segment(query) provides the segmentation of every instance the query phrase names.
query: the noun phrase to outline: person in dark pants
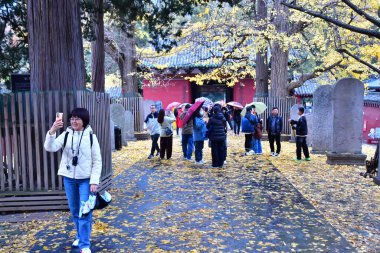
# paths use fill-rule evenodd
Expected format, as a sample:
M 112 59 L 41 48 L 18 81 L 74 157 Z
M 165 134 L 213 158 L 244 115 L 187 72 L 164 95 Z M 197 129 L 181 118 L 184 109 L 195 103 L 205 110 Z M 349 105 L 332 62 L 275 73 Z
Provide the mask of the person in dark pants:
M 307 133 L 308 135 L 307 122 L 306 117 L 302 114 L 304 114 L 304 109 L 303 107 L 299 107 L 298 114 L 300 117 L 298 121 L 293 120 L 289 120 L 291 125 L 292 125 L 292 128 L 296 130 L 296 151 L 297 157 L 293 160 L 300 161 L 301 161 L 301 150 L 302 148 L 305 158 L 306 162 L 311 160 L 309 153 L 308 146 L 306 141 Z
M 157 121 L 158 115 L 155 105 L 151 105 L 150 110 L 151 108 L 151 113 L 147 116 L 144 122 L 144 130 L 148 130 L 151 136 L 152 142 L 151 151 L 149 156 L 148 159 L 150 159 L 154 157 L 154 153 L 155 149 L 157 152 L 156 156 L 159 156 L 159 150 L 158 140 L 160 136 L 160 127 Z
M 271 152 L 271 156 L 272 156 L 276 157 L 280 155 L 281 149 L 281 134 L 283 126 L 283 122 L 282 117 L 278 115 L 278 111 L 279 112 L 277 107 L 273 107 L 271 114 L 272 115 L 268 117 L 266 124 L 266 130 L 268 134 L 268 138 L 270 146 Z M 276 142 L 276 151 L 275 153 L 274 142 Z
M 204 139 L 205 141 L 207 128 L 206 127 L 206 123 L 203 119 L 204 113 L 204 109 L 200 109 L 200 110 L 195 112 L 194 115 L 194 130 L 193 137 L 195 148 L 195 163 L 198 164 L 204 164 L 203 157 Z
M 189 120 L 186 125 L 183 125 L 182 128 L 182 144 L 183 156 L 185 160 L 191 161 L 191 157 L 193 152 L 194 145 L 193 140 L 193 121 L 191 120 Z M 190 104 L 186 104 L 184 112 L 180 115 L 180 119 L 183 120 L 189 108 L 191 107 Z
M 240 131 L 241 123 L 241 114 L 242 110 L 235 108 L 233 110 L 234 131 L 234 134 L 237 135 L 239 135 Z
M 254 127 L 258 124 L 257 119 L 252 113 L 252 108 L 253 107 L 249 106 L 246 109 L 246 113 L 241 122 L 242 122 L 242 131 L 245 135 L 245 151 L 246 151 L 245 155 L 251 155 L 255 154 L 254 150 L 253 141 L 253 135 L 255 130 Z
M 208 133 L 208 137 L 211 143 L 211 147 L 212 165 L 213 168 L 218 168 L 222 167 L 226 158 L 227 151 L 226 142 L 227 122 L 221 110 L 221 106 L 217 103 L 213 108 L 213 112 L 214 112 L 212 116 L 209 120 L 207 124 Z
M 173 137 L 173 132 L 172 123 L 176 120 L 174 115 L 169 111 L 167 116 L 165 116 L 165 111 L 164 109 L 160 109 L 158 116 L 158 120 L 157 120 L 160 125 L 160 157 L 162 160 L 165 156 L 165 152 L 166 154 L 167 159 L 170 159 L 172 155 Z

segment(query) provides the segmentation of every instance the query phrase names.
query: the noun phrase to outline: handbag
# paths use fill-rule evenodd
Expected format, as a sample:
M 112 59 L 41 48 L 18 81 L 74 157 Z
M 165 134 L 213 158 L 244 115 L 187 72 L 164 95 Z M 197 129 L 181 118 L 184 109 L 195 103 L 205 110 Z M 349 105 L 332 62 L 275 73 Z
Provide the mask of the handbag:
M 256 127 L 255 125 L 254 138 L 257 139 L 261 139 L 262 137 L 262 126 L 259 122 L 259 125 L 258 123 Z
M 111 195 L 106 191 L 102 194 L 101 196 L 99 192 L 96 192 L 96 202 L 94 208 L 95 209 L 102 209 L 106 207 L 111 203 L 112 199 Z
M 173 134 L 172 130 L 168 127 L 167 129 L 166 127 L 165 133 L 167 136 L 171 136 Z

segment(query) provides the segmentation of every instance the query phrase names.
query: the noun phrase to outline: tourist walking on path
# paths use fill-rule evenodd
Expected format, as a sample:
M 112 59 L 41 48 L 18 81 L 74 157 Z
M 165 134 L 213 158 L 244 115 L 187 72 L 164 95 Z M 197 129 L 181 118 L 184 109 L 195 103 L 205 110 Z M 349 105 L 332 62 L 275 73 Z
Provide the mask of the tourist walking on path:
M 241 123 L 241 114 L 242 110 L 235 108 L 234 108 L 232 113 L 233 117 L 234 125 L 234 133 L 235 135 L 239 135 L 240 131 Z
M 206 128 L 206 123 L 203 119 L 204 114 L 205 114 L 203 109 L 198 110 L 200 111 L 195 112 L 194 121 L 194 131 L 193 136 L 195 148 L 195 163 L 198 164 L 204 164 L 203 157 L 203 153 L 204 143 L 206 136 L 207 126 Z
M 180 135 L 180 128 L 182 128 L 182 121 L 180 119 L 180 114 L 182 113 L 182 109 L 175 108 L 174 111 L 174 115 L 176 119 L 176 132 L 177 136 Z
M 230 110 L 226 107 L 223 107 L 222 110 L 222 112 L 231 130 L 233 130 L 232 124 L 231 121 L 231 114 Z
M 92 214 L 91 210 L 87 215 L 82 215 L 81 203 L 87 202 L 91 193 L 95 193 L 99 184 L 102 167 L 101 153 L 98 141 L 89 124 L 89 112 L 83 108 L 76 108 L 71 112 L 70 119 L 71 126 L 67 128 L 65 132 L 56 137 L 56 131 L 64 126 L 61 118 L 57 118 L 51 128 L 47 133 L 44 145 L 45 149 L 50 152 L 55 152 L 62 149 L 63 151 L 58 171 L 58 175 L 63 176 L 64 187 L 68 201 L 69 208 L 73 218 L 77 233 L 72 246 L 81 248 L 81 253 L 91 253 L 90 246 L 90 237 L 92 222 Z
M 305 116 L 304 115 L 304 109 L 303 107 L 299 107 L 298 112 L 299 117 L 298 121 L 293 120 L 289 120 L 292 126 L 296 131 L 296 152 L 297 156 L 294 160 L 301 161 L 301 148 L 302 148 L 305 158 L 306 162 L 311 160 L 306 140 L 308 132 L 307 125 L 307 121 Z
M 251 155 L 255 154 L 253 144 L 253 139 L 254 129 L 257 124 L 257 120 L 255 116 L 252 113 L 252 108 L 253 107 L 249 106 L 246 109 L 246 113 L 242 119 L 242 131 L 245 135 L 245 147 L 246 155 Z
M 157 121 L 158 116 L 158 112 L 156 110 L 156 106 L 152 104 L 150 108 L 151 112 L 151 113 L 147 116 L 144 122 L 144 130 L 148 130 L 151 136 L 152 143 L 150 155 L 149 155 L 148 159 L 150 159 L 154 157 L 154 152 L 156 149 L 157 153 L 156 156 L 159 156 L 159 150 L 158 140 L 160 136 L 160 127 Z
M 267 121 L 266 126 L 266 130 L 268 134 L 268 138 L 270 146 L 271 152 L 271 156 L 279 156 L 281 151 L 281 135 L 282 131 L 283 123 L 282 117 L 278 114 L 279 112 L 277 107 L 273 107 L 271 114 L 268 118 Z M 276 151 L 275 153 L 274 142 L 276 142 Z
M 211 145 L 212 167 L 215 168 L 222 167 L 226 158 L 227 151 L 226 142 L 227 123 L 225 118 L 221 111 L 221 106 L 217 103 L 213 108 L 213 114 L 210 118 L 207 124 L 208 133 L 208 137 L 210 141 Z
M 254 149 L 255 154 L 260 155 L 262 155 L 262 142 L 261 144 L 262 132 L 263 128 L 262 125 L 262 121 L 256 112 L 255 107 L 253 104 L 252 108 L 252 112 L 253 114 L 256 118 L 257 122 L 253 136 Z
M 183 156 L 185 160 L 191 160 L 191 158 L 193 151 L 194 146 L 193 141 L 193 120 L 189 120 L 186 125 L 183 125 L 182 128 L 182 144 Z M 188 110 L 191 106 L 192 105 L 188 104 L 185 107 L 185 109 L 180 116 L 180 119 L 183 120 Z
M 160 157 L 162 160 L 165 156 L 165 152 L 166 154 L 167 159 L 170 159 L 172 155 L 173 137 L 173 132 L 172 123 L 176 120 L 174 115 L 169 111 L 167 116 L 165 116 L 165 111 L 164 109 L 160 109 L 157 120 L 160 125 Z

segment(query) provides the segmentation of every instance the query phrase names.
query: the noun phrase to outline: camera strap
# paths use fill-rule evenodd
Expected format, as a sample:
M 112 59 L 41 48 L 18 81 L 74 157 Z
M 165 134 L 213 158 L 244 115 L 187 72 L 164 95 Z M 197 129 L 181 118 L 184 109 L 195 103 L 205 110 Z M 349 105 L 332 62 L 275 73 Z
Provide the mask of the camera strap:
M 83 129 L 79 142 L 79 143 L 77 147 L 77 155 L 79 155 L 79 150 L 81 143 L 84 131 Z M 74 151 L 75 153 L 73 146 L 73 139 L 75 131 L 73 131 L 71 146 L 72 154 L 74 157 Z

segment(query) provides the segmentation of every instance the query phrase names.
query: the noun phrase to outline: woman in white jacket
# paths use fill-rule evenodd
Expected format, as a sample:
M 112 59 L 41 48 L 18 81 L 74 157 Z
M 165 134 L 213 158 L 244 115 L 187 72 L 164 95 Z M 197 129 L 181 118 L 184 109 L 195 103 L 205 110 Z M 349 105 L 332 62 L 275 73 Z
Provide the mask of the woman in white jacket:
M 85 202 L 89 199 L 90 192 L 95 193 L 99 184 L 102 167 L 102 163 L 100 147 L 96 136 L 92 134 L 92 130 L 89 124 L 89 112 L 83 108 L 76 108 L 71 112 L 70 119 L 70 126 L 60 135 L 56 138 L 56 131 L 64 126 L 62 119 L 57 118 L 49 131 L 48 131 L 44 145 L 45 149 L 50 152 L 56 152 L 62 148 L 63 152 L 59 167 L 58 174 L 63 176 L 64 184 L 69 206 L 77 231 L 76 238 L 72 245 L 81 249 L 81 253 L 91 253 L 90 246 L 90 238 L 92 218 L 92 213 L 79 217 L 81 202 Z
M 157 120 L 160 125 L 160 157 L 162 160 L 165 156 L 165 152 L 166 154 L 167 159 L 170 159 L 172 155 L 173 137 L 173 132 L 172 123 L 176 120 L 174 115 L 169 111 L 169 115 L 165 117 L 165 111 L 164 109 L 160 109 L 158 116 L 158 120 Z

